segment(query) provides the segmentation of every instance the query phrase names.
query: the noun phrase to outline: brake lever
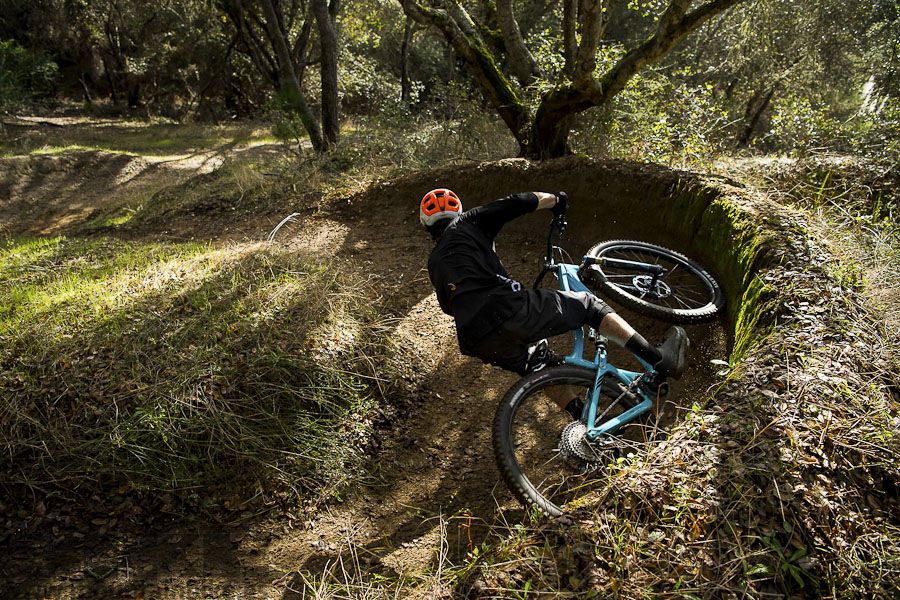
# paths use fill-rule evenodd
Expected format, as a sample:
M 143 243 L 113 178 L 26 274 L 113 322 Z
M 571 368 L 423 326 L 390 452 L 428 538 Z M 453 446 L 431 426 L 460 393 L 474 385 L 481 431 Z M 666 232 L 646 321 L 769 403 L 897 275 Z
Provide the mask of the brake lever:
M 554 246 L 553 241 L 553 230 L 556 229 L 561 237 L 567 227 L 567 223 L 564 214 L 554 216 L 552 220 L 550 230 L 547 241 L 547 252 L 543 267 L 533 286 L 533 289 L 538 289 L 543 279 L 552 269 L 555 264 L 553 253 Z
M 564 233 L 567 227 L 567 221 L 564 215 L 559 215 L 553 219 L 551 225 L 557 229 L 561 235 Z

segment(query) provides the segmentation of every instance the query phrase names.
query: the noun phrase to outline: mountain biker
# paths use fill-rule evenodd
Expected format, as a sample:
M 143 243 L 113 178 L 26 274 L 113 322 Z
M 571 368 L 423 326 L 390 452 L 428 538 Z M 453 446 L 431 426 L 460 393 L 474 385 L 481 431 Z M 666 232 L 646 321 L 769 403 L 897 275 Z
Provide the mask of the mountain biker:
M 494 239 L 507 222 L 536 210 L 549 209 L 558 217 L 567 209 L 567 196 L 563 193 L 530 192 L 514 194 L 464 212 L 459 197 L 449 189 L 439 188 L 426 193 L 420 204 L 420 221 L 436 242 L 428 261 L 428 271 L 442 311 L 454 317 L 460 351 L 465 355 L 475 356 L 485 362 L 522 375 L 541 369 L 553 359 L 545 339 L 587 325 L 653 366 L 662 378 L 680 378 L 690 342 L 681 326 L 670 328 L 663 343 L 655 348 L 603 301 L 588 293 L 529 288 L 510 278 L 495 251 Z M 556 401 L 577 418 L 578 402 L 570 397 Z

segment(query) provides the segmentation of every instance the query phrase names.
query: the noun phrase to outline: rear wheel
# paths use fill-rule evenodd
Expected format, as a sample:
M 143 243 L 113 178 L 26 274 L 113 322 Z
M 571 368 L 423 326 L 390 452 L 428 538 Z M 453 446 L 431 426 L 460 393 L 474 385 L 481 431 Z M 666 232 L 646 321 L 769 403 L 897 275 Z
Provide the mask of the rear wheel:
M 576 505 L 578 500 L 592 489 L 592 484 L 604 475 L 603 467 L 624 454 L 641 451 L 648 437 L 648 428 L 639 422 L 624 425 L 613 435 L 605 436 L 601 442 L 589 443 L 584 439 L 585 425 L 579 422 L 573 423 L 571 416 L 550 399 L 546 391 L 555 386 L 569 386 L 572 396 L 586 400 L 593 385 L 595 371 L 573 366 L 558 366 L 546 368 L 522 379 L 508 391 L 498 407 L 493 429 L 493 448 L 500 472 L 515 497 L 527 507 L 533 506 L 548 515 L 555 516 Z M 608 376 L 603 382 L 598 410 L 604 421 L 636 405 L 638 399 L 618 381 Z
M 587 256 L 597 259 L 607 258 L 662 266 L 666 271 L 664 275 L 657 277 L 624 265 L 596 264 L 591 266 L 582 274 L 585 282 L 597 288 L 611 299 L 640 313 L 677 323 L 695 323 L 711 319 L 724 305 L 724 296 L 718 283 L 702 266 L 678 252 L 652 244 L 635 241 L 615 240 L 596 245 L 587 252 Z

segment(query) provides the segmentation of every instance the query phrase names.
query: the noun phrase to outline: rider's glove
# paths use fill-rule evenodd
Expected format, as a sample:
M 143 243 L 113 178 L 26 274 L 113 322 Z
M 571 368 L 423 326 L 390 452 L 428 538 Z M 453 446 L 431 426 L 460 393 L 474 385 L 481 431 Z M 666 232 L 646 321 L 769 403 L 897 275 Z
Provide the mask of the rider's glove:
M 568 202 L 568 195 L 564 192 L 558 192 L 556 195 L 557 201 L 556 205 L 551 209 L 554 216 L 559 217 L 566 214 Z

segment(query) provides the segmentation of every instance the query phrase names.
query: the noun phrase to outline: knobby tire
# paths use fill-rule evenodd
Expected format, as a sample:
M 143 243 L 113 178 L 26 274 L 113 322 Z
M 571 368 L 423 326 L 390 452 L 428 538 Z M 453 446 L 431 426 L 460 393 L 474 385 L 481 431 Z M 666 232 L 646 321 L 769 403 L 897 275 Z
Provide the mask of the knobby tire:
M 575 490 L 554 490 L 568 504 L 592 489 L 591 483 L 603 475 L 601 470 L 587 474 L 572 468 L 570 463 L 563 461 L 557 450 L 562 429 L 572 421 L 568 414 L 543 395 L 542 391 L 549 386 L 570 385 L 586 392 L 592 387 L 596 371 L 586 368 L 564 365 L 546 368 L 521 379 L 506 393 L 499 406 L 494 420 L 492 440 L 495 457 L 502 477 L 517 499 L 527 507 L 534 507 L 546 515 L 557 516 L 564 512 L 565 506 L 559 498 L 549 497 L 546 490 L 541 489 L 541 482 L 530 480 L 535 477 L 533 469 L 540 470 Z M 603 383 L 599 410 L 612 403 L 613 398 L 619 399 L 615 414 L 635 405 L 638 399 L 618 381 L 608 376 Z M 637 430 L 646 435 L 642 423 L 633 423 L 623 427 L 616 439 L 633 439 Z M 527 454 L 533 450 L 536 456 L 532 458 Z

